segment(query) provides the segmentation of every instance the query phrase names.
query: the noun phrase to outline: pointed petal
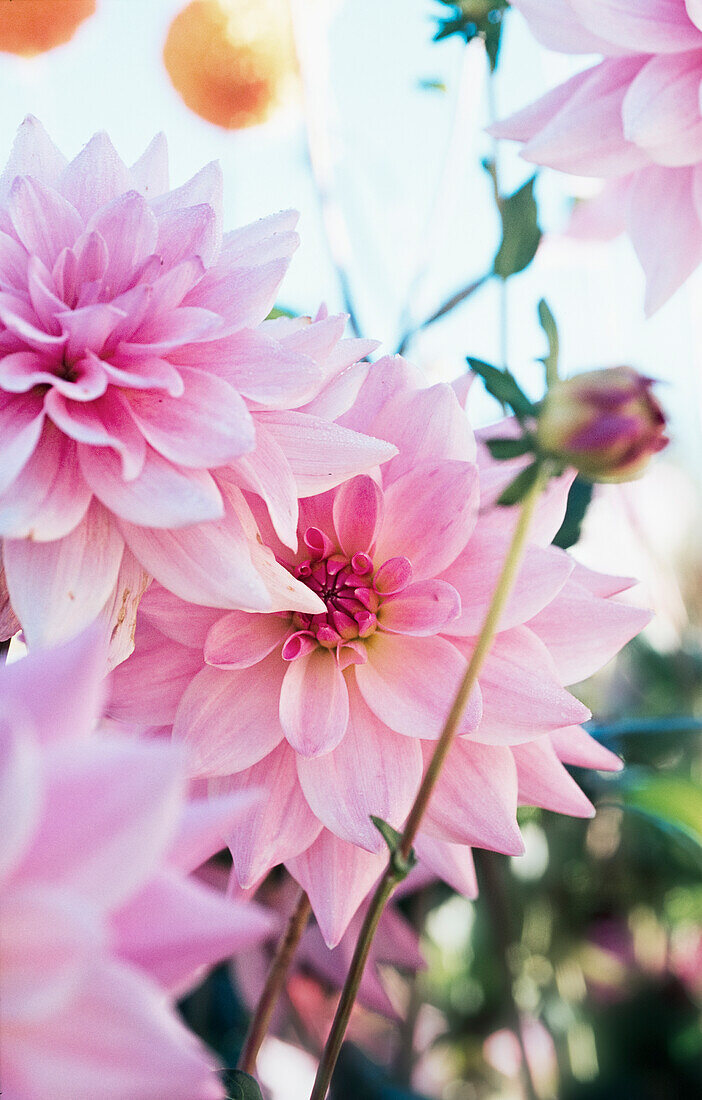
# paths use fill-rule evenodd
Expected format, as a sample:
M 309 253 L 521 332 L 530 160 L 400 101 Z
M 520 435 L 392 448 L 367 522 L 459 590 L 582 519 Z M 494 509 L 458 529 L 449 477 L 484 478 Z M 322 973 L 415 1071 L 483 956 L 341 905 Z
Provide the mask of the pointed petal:
M 44 405 L 48 416 L 59 429 L 82 446 L 81 451 L 91 448 L 108 448 L 119 457 L 123 482 L 133 482 L 143 473 L 147 455 L 147 447 L 142 433 L 134 422 L 124 398 L 113 388 L 94 400 L 82 401 L 68 400 L 64 394 L 54 388 L 46 394 Z
M 70 163 L 62 174 L 60 185 L 61 192 L 86 221 L 100 208 L 130 189 L 130 175 L 124 163 L 119 156 L 106 133 L 97 132 L 78 155 Z
M 550 738 L 559 759 L 565 764 L 581 767 L 607 771 L 620 771 L 623 767 L 623 762 L 619 757 L 597 741 L 580 726 L 572 726 L 551 733 Z
M 30 177 L 18 177 L 12 185 L 8 202 L 8 210 L 17 237 L 30 254 L 36 254 L 50 271 L 62 248 L 71 246 L 83 230 L 83 224 L 75 208 L 54 189 Z
M 246 669 L 261 661 L 282 644 L 291 629 L 286 617 L 233 611 L 219 618 L 210 629 L 204 645 L 204 658 L 207 664 L 223 669 Z
M 253 419 L 255 427 L 255 449 L 237 459 L 233 465 L 237 483 L 243 489 L 256 493 L 265 503 L 276 534 L 285 545 L 294 549 L 297 545 L 298 500 L 296 482 L 286 456 L 272 435 L 254 414 Z
M 135 636 L 135 649 L 129 660 L 119 665 L 113 672 L 110 683 L 109 716 L 125 722 L 146 726 L 170 725 L 174 721 L 178 706 L 185 691 L 203 666 L 201 653 L 190 647 L 169 640 L 149 624 L 139 620 Z
M 334 497 L 333 512 L 334 525 L 342 551 L 350 558 L 357 553 L 368 553 L 375 541 L 377 531 L 383 526 L 383 493 L 375 481 L 367 475 L 359 475 L 340 485 Z
M 31 457 L 9 487 L 0 498 L 0 535 L 9 538 L 28 538 L 34 541 L 59 539 L 69 534 L 83 519 L 92 496 L 78 465 L 75 443 L 62 434 L 51 424 L 45 424 L 41 437 Z
M 620 52 L 597 34 L 586 29 L 574 13 L 570 0 L 513 0 L 513 6 L 519 10 L 528 21 L 530 31 L 538 41 L 550 49 L 572 54 L 589 53 L 615 53 Z
M 625 137 L 645 150 L 656 163 L 672 166 L 691 165 L 702 159 L 702 117 L 700 113 L 700 55 L 698 50 L 688 53 L 651 57 L 631 83 L 624 98 L 622 110 Z
M 245 791 L 221 796 L 212 795 L 190 800 L 183 810 L 177 833 L 169 849 L 168 864 L 188 873 L 194 871 L 209 859 L 226 847 L 226 838 L 234 828 L 240 825 L 247 811 L 261 800 L 262 794 L 255 791 Z
M 425 636 L 435 635 L 454 623 L 461 611 L 461 599 L 452 584 L 442 580 L 426 580 L 410 585 L 401 592 L 385 598 L 378 613 L 378 620 L 382 629 L 392 633 Z
M 699 33 L 688 17 L 683 4 L 666 0 L 638 0 L 633 6 L 624 0 L 569 0 L 572 9 L 585 28 L 613 43 L 639 53 L 657 53 L 674 52 L 700 47 Z
M 646 276 L 646 312 L 649 316 L 664 304 L 696 268 L 702 258 L 702 226 L 699 213 L 700 204 L 695 205 L 695 193 L 699 193 L 698 168 L 671 168 L 652 166 L 637 173 L 632 183 L 629 211 L 628 232 Z
M 372 433 L 395 444 L 400 452 L 384 472 L 385 484 L 422 463 L 436 463 L 441 460 L 475 461 L 476 453 L 475 439 L 469 422 L 451 386 L 443 383 L 426 388 L 406 390 L 387 403 L 372 423 Z
M 520 804 L 537 806 L 556 812 L 578 817 L 593 817 L 595 812 L 594 807 L 560 762 L 548 736 L 514 747 L 512 751 L 517 767 Z
M 102 280 L 102 297 L 112 298 L 132 285 L 135 273 L 155 250 L 158 230 L 156 220 L 143 197 L 137 191 L 128 191 L 100 208 L 87 223 L 87 232 L 97 231 L 106 242 L 108 251 L 108 266 Z
M 44 415 L 41 401 L 35 394 L 9 395 L 0 392 L 0 493 L 5 490 L 22 470 L 33 453 L 39 441 L 44 423 Z M 0 385 L 2 385 L 2 364 L 12 356 L 7 356 L 0 364 Z
M 131 174 L 133 182 L 141 194 L 150 199 L 168 190 L 169 182 L 167 141 L 164 133 L 160 132 L 154 137 L 141 156 L 131 167 Z
M 140 619 L 147 621 L 168 638 L 179 643 L 202 651 L 209 630 L 222 615 L 222 610 L 193 604 L 181 599 L 156 582 L 152 583 L 140 604 Z
M 452 844 L 420 832 L 413 846 L 421 864 L 426 865 L 441 879 L 458 892 L 471 899 L 478 896 L 478 886 L 471 849 L 463 844 Z
M 8 162 L 0 177 L 0 193 L 5 201 L 10 191 L 11 185 L 17 176 L 31 176 L 48 186 L 55 187 L 67 162 L 65 158 L 52 141 L 44 128 L 37 118 L 29 113 L 18 128 Z
M 288 741 L 301 756 L 318 756 L 329 752 L 339 744 L 345 733 L 349 717 L 348 693 L 344 677 L 334 655 L 320 646 L 288 663 L 280 694 L 280 721 Z

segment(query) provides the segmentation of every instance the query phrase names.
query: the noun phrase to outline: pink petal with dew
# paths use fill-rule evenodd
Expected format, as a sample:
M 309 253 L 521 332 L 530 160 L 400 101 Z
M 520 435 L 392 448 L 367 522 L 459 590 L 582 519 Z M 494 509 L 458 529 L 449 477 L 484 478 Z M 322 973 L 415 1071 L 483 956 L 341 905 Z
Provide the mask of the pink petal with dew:
M 240 488 L 257 494 L 265 504 L 276 534 L 283 544 L 294 549 L 297 545 L 298 500 L 295 479 L 285 454 L 272 436 L 254 414 L 253 420 L 255 428 L 256 441 L 255 450 L 237 459 L 232 465 L 232 475 Z
M 300 408 L 300 411 L 331 421 L 341 418 L 353 405 L 357 398 L 370 369 L 370 362 L 358 362 L 341 371 L 337 376 L 333 377 L 315 397 Z M 361 357 L 370 353 L 376 346 L 375 342 L 367 341 L 362 348 L 358 348 L 356 353 Z M 362 341 L 353 341 L 359 345 Z
M 158 741 L 142 742 L 104 737 L 80 744 L 63 743 L 52 748 L 46 760 L 43 815 L 31 845 L 13 874 L 15 883 L 28 883 L 39 877 L 44 884 L 64 888 L 104 910 L 126 902 L 155 870 L 173 837 L 184 789 L 181 757 L 171 746 Z
M 460 596 L 460 614 L 443 629 L 446 634 L 461 636 L 477 636 L 481 629 L 502 569 L 508 544 L 500 537 L 484 532 L 479 521 L 476 531 L 464 551 L 444 574 L 444 579 L 454 585 Z M 553 600 L 565 583 L 573 568 L 573 561 L 562 551 L 556 548 L 529 547 L 521 563 L 514 586 L 500 620 L 500 629 L 505 630 L 525 622 Z
M 25 298 L 2 292 L 0 296 L 0 320 L 6 329 L 5 340 L 10 340 L 18 347 L 27 346 L 45 355 L 48 362 L 58 365 L 62 361 L 63 350 L 67 341 L 67 335 L 53 334 L 38 326 L 39 322 L 35 312 Z
M 67 311 L 63 308 L 56 316 L 63 334 L 67 334 L 66 356 L 69 361 L 84 358 L 93 363 L 95 377 L 99 366 L 107 377 L 106 366 L 97 356 L 104 351 L 105 345 L 121 324 L 124 324 L 127 318 L 125 311 L 105 303 L 97 303 Z M 69 396 L 71 391 L 64 390 Z
M 245 669 L 261 661 L 282 644 L 290 629 L 289 622 L 284 617 L 233 611 L 220 617 L 209 630 L 204 647 L 204 658 L 207 664 L 223 669 Z
M 258 262 L 250 268 L 237 266 L 232 269 L 217 266 L 209 269 L 201 281 L 188 297 L 188 304 L 201 305 L 215 310 L 224 317 L 226 332 L 237 332 L 246 328 L 254 328 L 263 321 L 274 305 L 278 290 L 289 265 L 288 258 L 279 258 L 262 263 Z
M 280 696 L 280 721 L 288 741 L 298 754 L 307 757 L 323 755 L 336 747 L 346 732 L 349 716 L 349 703 L 346 682 L 333 652 L 318 647 L 289 662 L 282 684 Z
M 398 394 L 381 409 L 372 426 L 372 433 L 395 444 L 399 449 L 399 453 L 383 473 L 385 485 L 421 463 L 437 462 L 441 460 L 475 461 L 476 452 L 475 439 L 468 420 L 451 386 L 442 383 L 428 388 L 408 389 Z
M 79 213 L 84 221 L 88 221 L 97 210 L 129 190 L 132 182 L 129 171 L 119 156 L 106 133 L 100 132 L 95 134 L 61 174 L 60 191 Z
M 147 447 L 143 433 L 132 417 L 124 396 L 113 388 L 96 399 L 84 402 L 70 400 L 54 386 L 46 395 L 44 405 L 46 412 L 57 428 L 81 445 L 84 453 L 86 448 L 109 448 L 121 461 L 121 482 L 133 482 L 143 473 L 147 457 Z
M 458 738 L 453 745 L 433 793 L 422 827 L 424 833 L 450 843 L 462 843 L 512 854 L 521 854 L 523 846 L 516 819 L 517 799 L 517 772 L 511 752 L 507 747 L 481 745 Z M 431 759 L 433 746 L 423 743 L 425 764 Z
M 222 610 L 189 603 L 181 599 L 159 584 L 152 583 L 140 604 L 140 619 L 151 624 L 167 638 L 180 644 L 203 650 L 208 631 L 222 615 Z
M 168 154 L 167 143 L 164 133 L 160 132 L 151 141 L 141 156 L 131 167 L 130 172 L 132 179 L 138 190 L 148 198 L 156 197 L 169 189 Z
M 647 151 L 653 160 L 662 165 L 677 166 L 696 164 L 702 157 L 702 116 L 700 108 L 700 86 L 702 79 L 702 33 L 698 33 L 699 49 L 689 53 L 651 57 L 633 80 L 625 96 L 622 111 L 625 137 Z
M 278 703 L 284 668 L 281 657 L 277 654 L 248 669 L 224 671 L 207 666 L 195 675 L 181 699 L 174 721 L 172 738 L 183 745 L 188 755 L 188 771 L 191 776 L 206 777 L 227 775 L 243 771 L 269 754 L 283 739 L 284 735 L 278 715 Z
M 645 310 L 649 316 L 664 304 L 696 268 L 702 258 L 702 225 L 699 218 L 702 204 L 698 198 L 702 191 L 699 181 L 699 168 L 671 168 L 652 166 L 637 174 L 632 184 L 629 210 L 628 231 L 646 277 Z
M 158 239 L 154 250 L 163 260 L 164 266 L 172 267 L 184 260 L 194 257 L 199 257 L 207 268 L 212 262 L 217 252 L 220 229 L 218 215 L 210 204 L 199 204 L 182 210 L 166 211 L 158 215 Z
M 203 970 L 239 951 L 245 950 L 277 930 L 277 918 L 253 902 L 237 903 L 201 886 L 196 880 L 161 870 L 130 902 L 114 915 L 110 923 L 117 955 L 147 974 L 172 995 L 183 995 L 202 974 Z
M 625 49 L 642 53 L 660 53 L 675 52 L 702 46 L 702 36 L 690 20 L 683 4 L 676 0 L 639 0 L 633 5 L 624 0 L 568 0 L 576 16 L 586 29 Z
M 178 1019 L 166 1002 L 160 989 L 125 965 L 98 962 L 64 1011 L 41 1023 L 41 1057 L 37 1057 L 37 1035 L 31 1032 L 13 1037 L 11 1071 L 20 1083 L 18 1095 L 51 1096 L 53 1100 L 91 1100 L 98 1095 L 105 1100 L 121 1100 L 125 1097 L 142 1100 L 166 1093 L 170 1100 L 224 1100 L 225 1093 L 216 1076 L 214 1060 Z
M 44 422 L 43 406 L 40 398 L 34 394 L 10 395 L 0 392 L 0 492 L 4 492 L 22 470 L 34 452 L 41 436 Z M 2 368 L 4 360 L 0 360 L 0 386 L 2 386 Z
M 180 465 L 200 469 L 224 464 L 253 449 L 255 445 L 254 426 L 243 399 L 226 381 L 199 371 L 181 367 L 179 373 L 185 385 L 184 393 L 174 401 L 142 390 L 133 390 L 126 396 L 129 410 L 147 442 L 165 458 Z
M 418 742 L 403 738 L 383 725 L 365 703 L 356 685 L 349 683 L 350 713 L 347 729 L 342 741 L 333 751 L 321 757 L 311 758 L 298 757 L 297 768 L 302 789 L 313 812 L 339 838 L 361 846 L 372 852 L 386 851 L 384 840 L 369 818 L 372 813 L 396 827 L 401 826 L 416 794 L 422 775 L 422 754 Z
M 216 249 L 221 246 L 221 218 L 223 199 L 223 174 L 219 161 L 210 161 L 181 186 L 161 195 L 151 197 L 150 202 L 151 208 L 159 218 L 166 213 L 177 214 L 187 208 L 206 205 L 211 207 L 216 216 L 218 225 Z
M 262 800 L 262 792 L 251 790 L 225 795 L 191 799 L 183 809 L 177 832 L 169 848 L 167 859 L 169 865 L 187 873 L 194 871 L 209 859 L 226 847 L 226 838 L 234 828 L 241 824 L 249 810 Z
M 518 627 L 498 634 L 485 661 L 479 677 L 483 700 L 483 718 L 472 738 L 486 744 L 514 745 L 530 740 L 542 733 L 585 721 L 591 716 L 589 710 L 562 687 L 552 657 L 543 642 L 527 627 Z M 466 655 L 471 651 L 472 643 L 465 645 Z M 569 623 L 569 634 L 573 634 L 573 619 Z
M 83 224 L 75 208 L 54 189 L 28 176 L 17 178 L 11 186 L 7 207 L 17 238 L 30 254 L 37 255 L 50 270 L 62 249 L 71 246 L 83 230 Z
M 513 6 L 522 13 L 528 22 L 530 31 L 538 41 L 548 48 L 570 54 L 593 53 L 615 54 L 628 52 L 625 44 L 619 48 L 584 27 L 574 12 L 570 0 L 513 0 Z
M 573 580 L 569 580 L 557 598 L 530 621 L 529 627 L 546 645 L 562 682 L 568 684 L 577 683 L 587 678 L 613 658 L 626 643 L 643 629 L 650 620 L 651 613 L 643 609 L 592 595 L 588 590 Z M 583 629 L 572 629 L 575 623 L 585 624 Z M 579 724 L 581 718 L 563 725 Z
M 379 564 L 390 558 L 404 556 L 411 561 L 414 580 L 421 580 L 433 577 L 450 565 L 468 542 L 476 522 L 478 506 L 478 475 L 476 466 L 469 462 L 446 461 L 441 463 L 422 463 L 392 483 L 385 491 L 385 518 L 377 539 L 374 557 Z
M 383 357 L 373 364 L 373 369 L 369 371 L 359 394 L 358 399 L 343 417 L 341 421 L 345 426 L 354 430 L 372 434 L 373 424 L 384 408 L 408 390 L 420 389 L 425 386 L 426 381 L 420 369 L 415 367 L 399 355 Z
M 593 817 L 596 810 L 561 763 L 548 735 L 525 744 L 514 746 L 512 750 L 517 768 L 520 804 L 536 806 L 556 812 L 578 817 Z
M 381 873 L 387 861 L 387 852 L 372 853 L 340 839 L 325 829 L 308 849 L 293 859 L 286 860 L 286 867 L 307 894 L 324 939 L 329 948 L 335 947 L 343 936 L 353 916 Z
M 40 761 L 31 737 L 31 728 L 22 728 L 23 721 L 28 720 L 17 700 L 13 706 L 12 700 L 3 699 L 0 707 L 0 827 L 3 843 L 0 853 L 0 882 L 4 883 L 29 843 L 40 813 Z
M 640 56 L 629 59 L 608 59 L 588 70 L 588 76 L 566 101 L 553 118 L 526 143 L 521 155 L 529 161 L 574 174 L 593 176 L 620 176 L 645 166 L 650 160 L 643 150 L 626 140 L 623 129 L 622 106 L 628 87 L 645 62 Z
M 3 555 L 6 577 L 14 610 L 22 625 L 25 637 L 30 646 L 47 646 L 77 634 L 95 620 L 110 596 L 116 581 L 124 550 L 124 541 L 112 517 L 94 500 L 82 520 L 70 534 L 50 542 L 33 542 L 28 539 L 5 539 Z
M 427 580 L 411 584 L 400 592 L 385 598 L 379 611 L 378 620 L 382 629 L 391 633 L 419 636 L 435 635 L 454 622 L 461 613 L 461 600 L 455 588 L 448 581 L 438 580 Z
M 341 426 L 304 413 L 291 411 L 275 413 L 259 413 L 258 418 L 273 436 L 285 454 L 292 470 L 300 497 L 314 495 L 335 487 L 355 474 L 362 473 L 391 458 L 396 452 L 395 447 L 383 441 L 359 434 Z
M 7 290 L 24 292 L 27 286 L 28 272 L 28 255 L 23 246 L 7 233 L 0 232 L 0 287 Z
M 299 212 L 289 209 L 263 217 L 247 225 L 238 228 L 225 234 L 221 253 L 230 262 L 236 259 L 249 260 L 271 241 L 294 230 L 299 218 Z
M 102 677 L 105 658 L 105 648 L 101 641 L 99 628 L 94 626 L 59 647 L 46 651 L 30 651 L 27 656 L 2 668 L 2 703 L 10 708 L 10 713 L 27 713 L 34 736 L 44 744 L 68 740 L 75 741 L 90 737 L 103 710 L 106 685 Z
M 45 424 L 41 437 L 32 455 L 16 478 L 0 498 L 0 535 L 10 538 L 27 539 L 39 542 L 60 539 L 74 530 L 84 517 L 90 503 L 92 494 L 82 475 L 77 458 L 76 444 L 58 431 L 52 424 Z
M 478 887 L 471 850 L 467 845 L 449 843 L 420 832 L 413 847 L 421 863 L 432 870 L 438 877 L 468 898 L 475 898 L 478 894 Z
M 552 732 L 549 736 L 558 757 L 565 764 L 586 768 L 616 772 L 622 770 L 623 762 L 619 757 L 597 741 L 579 725 Z
M 0 177 L 0 193 L 5 202 L 11 186 L 17 176 L 31 176 L 47 186 L 56 187 L 67 162 L 63 155 L 54 144 L 38 119 L 29 113 L 18 128 L 7 164 Z
M 120 665 L 113 671 L 108 709 L 109 716 L 124 722 L 133 722 L 143 726 L 170 725 L 174 720 L 178 706 L 185 690 L 203 666 L 201 653 L 197 649 L 170 641 L 146 621 L 140 620 L 137 625 L 134 652 L 127 662 Z
M 465 660 L 453 644 L 442 637 L 418 638 L 377 633 L 367 641 L 368 663 L 355 666 L 356 682 L 367 704 L 380 720 L 397 732 L 406 736 L 433 739 L 439 737 L 454 697 L 467 667 Z M 462 727 L 465 732 L 475 729 L 480 721 L 481 708 L 480 691 L 476 688 L 471 696 Z
M 367 475 L 359 475 L 340 485 L 334 495 L 333 510 L 333 521 L 341 550 L 350 558 L 357 553 L 368 553 L 375 542 L 376 533 L 383 523 L 383 493 L 375 481 Z
M 106 242 L 108 253 L 108 265 L 101 282 L 101 296 L 105 299 L 110 299 L 128 289 L 132 284 L 134 273 L 156 250 L 158 228 L 156 220 L 143 197 L 135 191 L 129 191 L 120 195 L 97 211 L 86 225 L 87 232 L 96 231 Z
M 148 528 L 176 528 L 218 520 L 223 514 L 222 499 L 213 478 L 205 470 L 186 470 L 172 464 L 148 446 L 142 472 L 133 481 L 125 482 L 119 457 L 110 449 L 81 443 L 78 450 L 81 471 L 86 481 L 95 494 L 111 511 L 130 524 L 143 525 Z
M 31 885 L 6 889 L 3 896 L 3 1026 L 9 1033 L 33 1026 L 41 1026 L 56 1013 L 60 1013 L 85 977 L 94 959 L 105 948 L 105 935 L 95 911 L 83 901 L 58 888 Z
M 305 850 L 321 832 L 322 825 L 309 808 L 300 787 L 297 775 L 294 751 L 284 741 L 260 762 L 240 774 L 211 780 L 209 786 L 211 793 L 220 795 L 253 790 L 264 791 L 264 798 L 247 812 L 241 824 L 231 831 L 227 841 L 232 854 L 236 879 L 245 890 L 253 887 L 273 867 Z

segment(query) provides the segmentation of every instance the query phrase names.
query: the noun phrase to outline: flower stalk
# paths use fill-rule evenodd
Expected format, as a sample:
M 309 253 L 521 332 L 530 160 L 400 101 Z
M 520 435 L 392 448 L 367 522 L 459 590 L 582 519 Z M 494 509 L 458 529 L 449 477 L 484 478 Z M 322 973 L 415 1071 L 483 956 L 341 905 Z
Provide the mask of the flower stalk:
M 267 1033 L 272 1015 L 281 993 L 293 958 L 311 913 L 311 906 L 305 890 L 301 890 L 285 931 L 278 945 L 266 978 L 265 984 L 251 1021 L 239 1062 L 239 1068 L 250 1074 L 254 1073 L 258 1054 L 263 1041 Z
M 541 465 L 537 476 L 521 502 L 520 512 L 505 560 L 473 653 L 400 837 L 373 895 L 361 928 L 350 967 L 328 1039 L 322 1054 L 310 1100 L 325 1100 L 360 984 L 374 935 L 383 911 L 396 886 L 405 876 L 412 860 L 412 846 L 449 751 L 457 734 L 467 703 L 492 644 L 504 609 L 516 579 L 527 544 L 528 534 L 537 504 L 548 479 L 548 472 Z

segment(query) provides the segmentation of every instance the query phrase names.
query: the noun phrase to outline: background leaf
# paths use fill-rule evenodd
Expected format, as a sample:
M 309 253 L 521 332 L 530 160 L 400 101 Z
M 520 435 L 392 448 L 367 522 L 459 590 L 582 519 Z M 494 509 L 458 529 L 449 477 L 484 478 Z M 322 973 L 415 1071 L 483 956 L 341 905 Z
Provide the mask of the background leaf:
M 525 269 L 533 259 L 541 239 L 541 231 L 538 224 L 538 211 L 534 193 L 536 176 L 532 176 L 520 189 L 510 196 L 500 200 L 500 211 L 502 222 L 502 241 L 494 261 L 493 270 L 498 277 L 505 279 Z

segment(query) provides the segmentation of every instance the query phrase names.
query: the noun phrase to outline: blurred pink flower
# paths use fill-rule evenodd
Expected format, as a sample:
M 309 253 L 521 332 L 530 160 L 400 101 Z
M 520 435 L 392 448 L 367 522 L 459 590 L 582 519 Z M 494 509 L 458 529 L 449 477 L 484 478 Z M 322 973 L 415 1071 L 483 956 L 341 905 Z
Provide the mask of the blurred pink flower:
M 491 128 L 493 135 L 523 142 L 522 156 L 527 160 L 566 172 L 615 180 L 598 204 L 594 218 L 578 218 L 581 233 L 584 222 L 608 235 L 626 226 L 647 278 L 646 312 L 653 313 L 673 294 L 702 260 L 702 109 L 699 102 L 702 79 L 702 3 L 698 0 L 647 0 L 643 3 L 623 3 L 618 0 L 514 0 L 537 39 L 549 48 L 571 54 L 601 53 L 604 59 L 576 75 L 528 107 Z
M 191 984 L 202 968 L 271 934 L 272 918 L 256 905 L 235 903 L 200 885 L 187 874 L 222 846 L 222 838 L 240 819 L 251 797 L 186 804 L 182 756 L 173 745 L 90 735 L 101 708 L 104 655 L 93 630 L 56 650 L 34 654 L 2 671 L 0 706 L 0 902 L 2 949 L 0 976 L 0 1075 L 5 1095 L 21 1100 L 91 1100 L 95 1097 L 136 1100 L 164 1096 L 189 1100 L 223 1097 L 214 1060 L 179 1021 L 168 1002 Z
M 12 604 L 30 644 L 46 644 L 79 631 L 105 608 L 111 626 L 133 616 L 148 573 L 189 599 L 228 608 L 274 609 L 277 565 L 257 544 L 241 488 L 263 496 L 281 539 L 294 540 L 298 495 L 319 492 L 391 455 L 391 449 L 329 423 L 348 406 L 368 366 L 347 370 L 373 346 L 366 341 L 342 341 L 344 317 L 264 322 L 297 243 L 295 212 L 282 213 L 222 236 L 222 171 L 213 161 L 181 188 L 169 192 L 165 140 L 158 136 L 130 170 L 124 165 L 105 134 L 97 134 L 68 165 L 35 118 L 28 118 L 20 130 L 0 183 L 0 530 L 4 542 L 4 565 Z
M 247 825 L 229 840 L 240 884 L 250 888 L 281 861 L 308 893 L 326 941 L 335 945 L 387 859 L 383 840 L 369 819 L 374 813 L 397 827 L 404 821 L 481 627 L 515 522 L 514 511 L 494 507 L 494 500 L 514 472 L 514 463 L 493 464 L 482 445 L 480 475 L 472 430 L 451 386 L 421 387 L 418 373 L 398 357 L 375 363 L 345 424 L 393 442 L 400 452 L 372 476 L 357 476 L 329 493 L 300 501 L 300 550 L 292 555 L 260 516 L 263 534 L 284 566 L 324 602 L 321 613 L 248 614 L 193 608 L 155 585 L 143 600 L 134 655 L 116 672 L 110 712 L 119 719 L 173 728 L 173 737 L 188 747 L 193 775 L 209 777 L 212 792 L 264 787 L 270 794 L 265 804 L 246 812 Z M 593 809 L 558 759 L 608 766 L 613 759 L 578 726 L 590 713 L 561 686 L 588 677 L 646 623 L 648 614 L 607 598 L 627 584 L 577 568 L 567 554 L 548 545 L 562 521 L 569 479 L 554 483 L 541 503 L 521 573 L 417 841 L 418 855 L 434 872 L 468 895 L 476 891 L 469 844 L 514 854 L 523 851 L 515 814 L 518 800 L 586 817 Z

